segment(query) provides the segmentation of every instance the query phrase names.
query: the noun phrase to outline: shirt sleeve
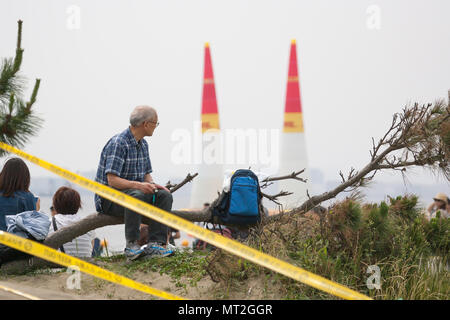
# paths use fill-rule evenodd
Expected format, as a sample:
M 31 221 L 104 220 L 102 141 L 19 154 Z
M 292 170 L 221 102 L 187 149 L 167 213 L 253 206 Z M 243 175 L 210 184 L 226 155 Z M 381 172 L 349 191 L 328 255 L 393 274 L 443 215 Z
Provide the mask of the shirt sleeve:
M 112 141 L 105 151 L 105 174 L 111 173 L 120 176 L 125 162 L 126 156 L 126 148 L 122 145 L 117 142 Z
M 92 231 L 87 232 L 87 234 L 91 241 L 96 238 L 96 234 L 95 230 L 90 230 Z
M 146 167 L 145 174 L 153 173 L 152 172 L 152 170 L 150 158 L 149 157 L 147 162 L 146 160 Z

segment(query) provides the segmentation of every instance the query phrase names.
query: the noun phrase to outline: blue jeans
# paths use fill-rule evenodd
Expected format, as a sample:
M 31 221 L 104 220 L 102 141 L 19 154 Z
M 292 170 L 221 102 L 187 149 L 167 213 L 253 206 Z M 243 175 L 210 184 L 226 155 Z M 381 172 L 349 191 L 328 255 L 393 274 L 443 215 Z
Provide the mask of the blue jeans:
M 149 235 L 148 233 L 149 242 L 155 242 L 164 245 L 167 243 L 168 227 L 165 225 L 141 215 L 129 209 L 110 201 L 107 199 L 102 199 L 102 205 L 103 213 L 110 215 L 124 218 L 125 228 L 125 237 L 127 242 L 138 241 L 140 236 L 140 223 L 149 225 Z M 173 201 L 172 194 L 164 190 L 158 190 L 158 192 L 154 194 L 146 194 L 139 190 L 131 189 L 121 191 L 131 196 L 169 212 L 171 210 Z M 153 195 L 155 195 L 154 200 L 154 204 L 153 201 Z

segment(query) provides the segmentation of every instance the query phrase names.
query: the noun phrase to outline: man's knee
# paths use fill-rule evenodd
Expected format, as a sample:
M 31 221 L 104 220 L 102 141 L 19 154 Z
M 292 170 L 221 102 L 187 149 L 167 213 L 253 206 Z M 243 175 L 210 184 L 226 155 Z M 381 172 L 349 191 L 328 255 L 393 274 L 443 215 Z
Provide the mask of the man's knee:
M 172 205 L 173 201 L 173 197 L 171 193 L 165 190 L 161 189 L 159 189 L 157 193 L 158 201 L 159 202 L 164 202 L 164 203 Z
M 126 191 L 127 194 L 133 197 L 148 203 L 151 203 L 153 198 L 153 194 L 147 194 L 141 191 L 141 190 L 134 189 L 130 189 Z
M 171 193 L 166 191 L 166 190 L 161 189 L 160 188 L 156 194 L 147 194 L 139 190 L 135 189 L 131 189 L 126 191 L 126 193 L 133 197 L 151 204 L 153 203 L 153 195 L 157 196 L 156 197 L 156 201 L 165 205 L 165 206 L 169 205 L 171 206 L 173 202 L 173 198 Z
M 146 195 L 140 190 L 136 189 L 129 189 L 125 191 L 125 193 L 133 197 L 137 198 L 141 198 Z

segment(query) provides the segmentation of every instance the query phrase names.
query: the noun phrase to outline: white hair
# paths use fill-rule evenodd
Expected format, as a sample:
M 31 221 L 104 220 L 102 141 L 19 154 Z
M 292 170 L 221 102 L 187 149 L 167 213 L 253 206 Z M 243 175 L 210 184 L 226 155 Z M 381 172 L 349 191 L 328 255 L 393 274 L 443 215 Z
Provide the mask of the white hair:
M 131 126 L 136 127 L 140 125 L 145 121 L 150 120 L 155 120 L 157 115 L 156 111 L 154 108 L 147 106 L 137 106 L 132 112 L 130 116 L 130 122 Z

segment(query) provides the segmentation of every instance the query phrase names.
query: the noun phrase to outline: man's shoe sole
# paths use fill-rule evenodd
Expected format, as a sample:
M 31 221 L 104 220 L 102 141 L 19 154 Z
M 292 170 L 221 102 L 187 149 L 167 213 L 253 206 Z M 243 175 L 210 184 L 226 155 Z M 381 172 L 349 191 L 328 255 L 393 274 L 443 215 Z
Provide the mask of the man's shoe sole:
M 168 252 L 164 254 L 147 254 L 147 252 L 144 256 L 144 259 L 149 259 L 156 258 L 160 257 L 158 258 L 166 257 L 170 256 L 174 254 L 174 251 L 170 251 L 172 252 Z

